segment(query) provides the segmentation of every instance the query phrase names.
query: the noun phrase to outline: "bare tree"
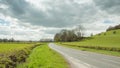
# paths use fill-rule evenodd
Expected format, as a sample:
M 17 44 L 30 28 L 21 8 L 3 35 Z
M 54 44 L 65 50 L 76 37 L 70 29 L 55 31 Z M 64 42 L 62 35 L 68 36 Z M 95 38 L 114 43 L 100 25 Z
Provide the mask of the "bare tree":
M 64 30 L 62 30 L 54 36 L 54 41 L 58 41 L 67 42 L 68 41 L 69 42 L 74 41 L 81 40 L 83 36 L 82 33 L 82 28 L 79 26 L 74 29 L 70 30 L 62 29 Z

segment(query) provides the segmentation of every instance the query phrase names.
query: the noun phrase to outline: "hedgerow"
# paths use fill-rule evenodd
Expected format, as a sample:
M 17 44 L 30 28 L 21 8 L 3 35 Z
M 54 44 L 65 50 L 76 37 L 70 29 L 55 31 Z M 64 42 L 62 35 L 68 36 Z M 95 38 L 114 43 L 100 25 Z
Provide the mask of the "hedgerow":
M 84 48 L 88 48 L 93 49 L 102 50 L 113 51 L 120 52 L 120 48 L 111 47 L 107 47 L 95 46 L 83 46 L 79 45 L 81 46 L 77 45 L 65 44 L 61 43 L 64 45 L 74 46 Z

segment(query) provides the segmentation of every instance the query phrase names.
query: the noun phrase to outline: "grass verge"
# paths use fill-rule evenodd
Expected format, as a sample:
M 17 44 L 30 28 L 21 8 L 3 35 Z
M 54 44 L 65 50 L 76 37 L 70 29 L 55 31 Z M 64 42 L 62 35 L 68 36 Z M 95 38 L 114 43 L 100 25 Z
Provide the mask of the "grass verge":
M 117 56 L 120 57 L 120 52 L 113 51 L 101 50 L 88 48 L 84 48 L 76 46 L 66 45 L 58 43 L 55 44 L 63 46 L 76 49 L 84 51 L 88 51 L 97 53 L 109 55 L 113 56 Z
M 47 45 L 48 44 L 44 44 L 44 45 L 39 46 L 34 49 L 27 60 L 28 61 L 22 64 L 20 64 L 16 67 L 19 68 L 68 68 L 68 65 L 64 59 L 63 57 L 62 59 L 62 56 L 56 52 L 50 49 Z

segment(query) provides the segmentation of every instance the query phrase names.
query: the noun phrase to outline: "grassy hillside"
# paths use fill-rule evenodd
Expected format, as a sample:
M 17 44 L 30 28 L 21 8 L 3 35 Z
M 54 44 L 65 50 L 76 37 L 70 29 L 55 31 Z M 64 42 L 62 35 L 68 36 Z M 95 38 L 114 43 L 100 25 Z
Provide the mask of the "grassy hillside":
M 90 39 L 86 39 L 82 41 L 78 42 L 74 42 L 64 43 L 65 44 L 72 44 L 86 46 L 96 46 L 109 47 L 116 47 L 120 48 L 120 30 L 111 30 L 113 31 L 104 32 L 106 33 L 101 33 L 101 35 L 96 35 L 94 36 Z M 116 34 L 113 34 L 114 31 L 116 31 Z M 105 34 L 107 35 L 104 35 Z
M 87 48 L 86 50 L 91 49 L 101 50 L 110 51 L 120 52 L 120 29 L 116 30 L 112 30 L 107 32 L 104 32 L 100 34 L 98 34 L 94 36 L 89 39 L 87 39 L 80 41 L 74 42 L 70 42 L 60 43 L 64 45 L 69 45 L 77 47 L 84 48 L 84 49 Z
M 18 65 L 18 67 L 16 68 L 68 68 L 68 66 L 66 65 L 68 65 L 65 61 L 61 56 L 61 55 L 54 51 L 50 49 L 47 45 L 48 44 L 43 44 L 45 45 L 42 45 L 38 47 L 36 47 L 30 55 L 29 58 L 28 58 L 26 63 Z

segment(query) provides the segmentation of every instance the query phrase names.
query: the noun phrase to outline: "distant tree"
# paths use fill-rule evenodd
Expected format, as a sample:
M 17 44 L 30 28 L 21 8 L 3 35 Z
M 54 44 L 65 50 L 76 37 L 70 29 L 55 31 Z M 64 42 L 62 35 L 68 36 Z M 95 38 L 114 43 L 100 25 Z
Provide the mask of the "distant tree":
M 5 38 L 5 40 L 4 38 L 2 42 L 8 42 L 8 39 Z
M 58 32 L 54 37 L 54 41 L 56 41 L 56 42 L 60 41 L 60 34 Z
M 116 34 L 116 31 L 113 31 L 113 34 Z
M 0 43 L 1 42 L 4 40 L 0 39 Z
M 103 34 L 106 35 L 106 33 Z
M 111 25 L 106 31 L 114 30 L 119 29 L 120 29 L 120 24 L 113 27 Z
M 54 37 L 54 41 L 55 41 L 59 42 L 57 41 L 67 42 L 68 40 L 68 42 L 80 40 L 82 36 L 81 35 L 80 29 L 79 31 L 73 30 L 68 30 L 64 29 L 62 30 L 58 33 L 56 33 Z
M 110 26 L 109 27 L 106 31 L 114 30 L 114 27 Z
M 10 41 L 8 42 L 14 42 L 15 41 L 14 38 L 12 38 L 8 40 Z
M 120 23 L 119 25 L 117 25 L 113 28 L 117 29 L 120 29 Z
M 91 38 L 93 35 L 93 33 L 91 33 Z
M 77 36 L 74 32 L 74 31 L 69 30 L 68 33 L 67 37 L 68 35 L 67 41 L 70 41 L 68 42 L 72 41 L 76 41 L 77 40 Z
M 101 34 L 102 33 L 97 34 L 100 36 Z
M 29 40 L 29 42 L 34 42 L 31 40 Z

